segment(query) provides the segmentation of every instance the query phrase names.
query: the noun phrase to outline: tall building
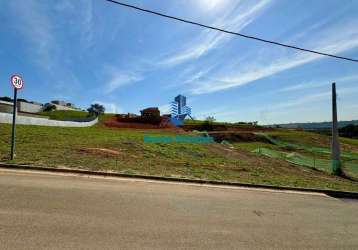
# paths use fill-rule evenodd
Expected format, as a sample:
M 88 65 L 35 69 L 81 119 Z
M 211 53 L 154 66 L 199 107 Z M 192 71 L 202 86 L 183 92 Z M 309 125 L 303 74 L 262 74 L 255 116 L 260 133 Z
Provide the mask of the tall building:
M 182 114 L 183 110 L 183 109 L 186 105 L 186 97 L 182 95 L 179 95 L 174 98 L 175 101 L 178 105 L 178 114 Z
M 171 122 L 176 125 L 182 125 L 184 122 L 185 117 L 188 116 L 191 118 L 191 108 L 187 106 L 186 105 L 186 97 L 182 95 L 179 95 L 175 97 L 173 102 L 171 104 L 171 116 L 172 114 Z

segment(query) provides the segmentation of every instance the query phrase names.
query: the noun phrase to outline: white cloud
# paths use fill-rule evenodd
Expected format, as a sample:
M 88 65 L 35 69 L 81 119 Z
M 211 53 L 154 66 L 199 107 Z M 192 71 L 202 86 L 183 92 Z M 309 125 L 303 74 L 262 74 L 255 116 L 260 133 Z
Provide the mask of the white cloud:
M 297 122 L 317 122 L 331 119 L 331 91 L 326 91 L 318 93 L 301 96 L 294 100 L 284 101 L 270 105 L 263 109 L 258 108 L 261 117 L 260 121 L 266 124 Z M 338 101 L 339 119 L 350 120 L 357 118 L 357 114 L 353 112 L 355 104 L 350 103 L 349 97 L 357 96 L 358 91 L 358 87 L 354 86 L 355 87 L 338 88 L 337 91 Z
M 121 87 L 135 83 L 140 81 L 144 79 L 143 78 L 139 73 L 134 72 L 117 70 L 111 67 L 107 67 L 107 71 L 110 76 L 108 81 L 106 84 L 104 91 L 107 94 L 109 94 Z
M 93 17 L 93 6 L 92 1 L 91 1 L 86 0 L 82 5 L 81 3 L 82 8 L 81 15 L 82 13 L 81 33 L 81 42 L 83 46 L 87 49 L 94 45 L 94 41 L 95 35 L 94 36 Z
M 112 65 L 105 65 L 103 68 L 100 78 L 103 79 L 103 78 L 108 79 L 104 86 L 103 92 L 106 94 L 109 94 L 122 87 L 128 85 L 138 82 L 144 79 L 141 73 L 140 73 L 134 69 L 128 70 L 119 69 L 117 68 Z
M 163 105 L 162 105 L 158 107 L 162 115 L 163 114 L 167 114 L 171 113 L 170 106 L 170 104 L 165 104 Z
M 279 73 L 323 58 L 323 56 L 304 52 L 297 52 L 284 57 L 278 58 L 272 57 L 268 57 L 264 62 L 260 63 L 254 62 L 252 63 L 244 69 L 237 69 L 232 72 L 226 72 L 223 74 L 214 76 L 208 81 L 201 81 L 195 82 L 192 86 L 191 92 L 194 94 L 199 94 L 210 93 L 244 85 L 260 79 L 268 77 Z M 346 23 L 345 27 L 336 27 L 337 29 L 341 29 L 341 36 L 337 37 L 336 33 L 332 31 L 321 34 L 324 39 L 315 45 L 314 49 L 333 54 L 338 54 L 358 47 L 358 31 L 354 28 L 356 24 L 347 25 Z
M 272 105 L 270 105 L 270 109 L 285 109 L 309 103 L 313 103 L 318 101 L 327 100 L 330 98 L 331 94 L 330 90 L 325 92 L 319 93 L 306 95 L 295 100 L 291 101 L 287 101 Z
M 350 82 L 354 80 L 358 80 L 358 75 L 351 75 L 349 76 L 341 77 L 328 79 L 324 80 L 315 81 L 311 81 L 303 83 L 285 87 L 278 90 L 278 92 L 288 92 L 306 89 L 310 89 L 325 86 L 329 86 L 333 82 L 340 83 L 338 84 L 343 83 Z
M 17 29 L 25 38 L 25 40 L 29 42 L 30 46 L 29 52 L 31 51 L 33 60 L 42 67 L 49 70 L 53 67 L 53 62 L 51 57 L 51 53 L 54 49 L 52 45 L 54 44 L 55 39 L 53 36 L 54 32 L 50 21 L 48 17 L 45 13 L 44 7 L 37 1 L 30 0 L 22 2 L 20 5 L 18 1 L 11 1 L 10 10 L 16 18 L 16 22 L 14 22 L 15 29 Z
M 191 91 L 194 94 L 199 94 L 210 93 L 223 90 L 229 89 L 235 87 L 244 85 L 256 80 L 267 77 L 288 69 L 301 65 L 313 60 L 319 56 L 313 55 L 309 55 L 303 56 L 299 55 L 295 55 L 294 57 L 287 58 L 279 60 L 270 64 L 268 63 L 265 65 L 251 65 L 250 68 L 243 71 L 238 70 L 230 75 L 221 77 L 217 76 L 216 78 L 209 81 L 204 81 L 196 82 Z
M 332 95 L 331 91 L 327 91 L 319 93 L 305 95 L 292 101 L 287 101 L 271 105 L 270 104 L 270 109 L 285 109 L 300 106 L 302 106 L 306 104 L 312 104 L 316 102 L 327 100 L 331 100 Z M 337 89 L 337 92 L 338 102 L 340 97 L 348 96 L 349 95 L 356 94 L 358 91 L 358 87 L 345 87 L 347 88 L 343 88 Z
M 311 82 L 307 82 L 290 86 L 279 89 L 278 92 L 288 92 L 300 90 L 305 89 L 307 89 L 319 87 L 328 85 L 331 83 L 328 81 L 318 81 L 320 82 L 309 81 Z
M 9 6 L 8 11 L 14 16 L 11 28 L 16 31 L 22 38 L 20 42 L 25 44 L 28 55 L 28 60 L 34 63 L 35 67 L 41 70 L 41 74 L 43 74 L 43 79 L 42 84 L 51 89 L 55 92 L 60 91 L 69 98 L 72 98 L 81 85 L 80 81 L 72 69 L 65 67 L 72 63 L 72 55 L 67 52 L 59 41 L 60 36 L 58 30 L 58 25 L 50 14 L 52 10 L 60 12 L 67 11 L 72 9 L 72 3 L 65 0 L 54 5 L 34 0 L 20 1 L 9 1 Z
M 210 51 L 218 47 L 227 41 L 234 37 L 231 35 L 216 31 L 208 30 L 203 30 L 199 36 L 189 42 L 183 49 L 178 52 L 173 53 L 160 61 L 162 65 L 170 66 L 182 63 L 186 61 L 193 60 L 205 55 Z M 252 4 L 252 1 L 238 4 L 238 8 L 235 8 L 213 24 L 213 26 L 219 27 L 223 29 L 232 30 L 236 32 L 239 32 L 257 18 L 269 4 L 272 0 L 264 0 Z
M 218 11 L 222 9 L 227 6 L 230 2 L 229 0 L 193 0 L 193 4 L 200 10 L 201 10 L 205 12 Z

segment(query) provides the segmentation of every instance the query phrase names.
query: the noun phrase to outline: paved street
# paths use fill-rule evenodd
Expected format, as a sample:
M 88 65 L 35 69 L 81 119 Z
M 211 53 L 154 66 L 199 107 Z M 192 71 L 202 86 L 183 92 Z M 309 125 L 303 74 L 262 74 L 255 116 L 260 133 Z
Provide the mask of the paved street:
M 0 249 L 7 249 L 293 249 L 358 249 L 358 201 L 342 200 L 317 194 L 313 195 L 232 188 L 226 188 L 120 179 L 99 178 L 17 171 L 0 170 Z

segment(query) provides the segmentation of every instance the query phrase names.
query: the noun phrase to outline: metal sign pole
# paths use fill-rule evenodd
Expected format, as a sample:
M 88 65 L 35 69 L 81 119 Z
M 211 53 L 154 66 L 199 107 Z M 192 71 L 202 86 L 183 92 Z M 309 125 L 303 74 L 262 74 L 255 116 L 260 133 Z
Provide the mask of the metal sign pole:
M 17 104 L 17 88 L 14 88 L 14 92 L 13 109 L 13 113 L 12 130 L 11 148 L 11 160 L 15 159 L 14 158 L 15 148 L 15 139 L 16 133 L 15 135 L 16 129 L 16 122 Z

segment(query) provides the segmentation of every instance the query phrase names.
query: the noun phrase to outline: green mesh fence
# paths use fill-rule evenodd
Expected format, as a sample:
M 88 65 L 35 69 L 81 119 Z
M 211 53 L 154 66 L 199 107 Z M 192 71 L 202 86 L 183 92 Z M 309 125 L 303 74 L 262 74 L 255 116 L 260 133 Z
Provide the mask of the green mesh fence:
M 327 172 L 327 173 L 331 173 L 331 160 L 315 158 L 302 155 L 298 153 L 289 153 L 281 151 L 274 150 L 266 148 L 259 148 L 252 151 L 255 153 L 267 156 L 273 158 L 285 159 L 286 161 L 294 164 L 311 168 Z M 350 162 L 343 162 L 343 169 L 346 174 L 351 177 L 358 178 L 358 163 L 352 161 Z
M 268 135 L 263 133 L 257 133 L 257 135 L 259 135 L 263 137 L 271 143 L 280 147 L 282 147 L 290 149 L 297 149 L 304 150 L 308 152 L 316 153 L 331 154 L 331 150 L 328 148 L 321 147 L 309 146 L 302 145 L 286 142 L 279 140 L 275 139 Z M 342 151 L 341 156 L 350 160 L 358 160 L 358 153 L 348 152 L 343 152 Z

